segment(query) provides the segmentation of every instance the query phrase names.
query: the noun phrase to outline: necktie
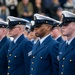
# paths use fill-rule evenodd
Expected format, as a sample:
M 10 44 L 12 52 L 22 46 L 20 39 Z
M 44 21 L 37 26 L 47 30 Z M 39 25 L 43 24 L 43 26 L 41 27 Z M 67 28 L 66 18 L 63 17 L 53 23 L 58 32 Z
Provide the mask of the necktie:
M 66 45 L 65 50 L 67 50 L 69 45 L 68 44 L 67 42 Z
M 11 47 L 13 47 L 15 43 L 14 44 L 14 40 L 13 42 L 12 40 Z
M 13 47 L 15 43 L 14 42 L 13 40 L 11 43 L 8 51 L 12 51 L 11 50 Z
M 69 46 L 67 42 L 66 47 L 68 47 Z
M 38 49 L 40 45 L 40 41 L 38 39 L 36 46 L 37 44 L 36 49 L 37 50 Z

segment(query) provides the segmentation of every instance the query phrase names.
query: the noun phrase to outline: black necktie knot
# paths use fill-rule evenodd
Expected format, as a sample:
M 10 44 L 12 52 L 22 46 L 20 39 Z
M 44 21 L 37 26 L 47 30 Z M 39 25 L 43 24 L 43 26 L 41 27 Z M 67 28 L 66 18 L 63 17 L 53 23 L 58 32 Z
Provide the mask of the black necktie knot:
M 69 46 L 69 44 L 67 42 L 66 45 L 65 50 L 67 50 Z
M 37 46 L 40 46 L 40 41 L 38 39 Z
M 67 48 L 69 46 L 67 42 L 66 45 Z

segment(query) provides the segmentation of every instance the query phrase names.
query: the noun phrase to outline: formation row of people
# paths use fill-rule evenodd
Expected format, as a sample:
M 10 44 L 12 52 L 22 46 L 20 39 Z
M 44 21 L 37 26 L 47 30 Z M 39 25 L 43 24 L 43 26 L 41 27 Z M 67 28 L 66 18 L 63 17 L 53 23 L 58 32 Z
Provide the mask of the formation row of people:
M 34 15 L 34 21 L 30 23 L 29 21 L 24 19 L 11 16 L 8 16 L 8 24 L 5 22 L 1 20 L 0 21 L 0 67 L 0 75 L 43 75 L 41 74 L 46 75 L 75 75 L 75 71 L 74 73 L 75 68 L 73 67 L 75 62 L 74 60 L 75 52 L 75 40 L 75 14 L 71 13 L 67 11 L 63 11 L 62 14 L 63 15 L 62 22 L 60 22 L 54 19 L 47 16 L 45 16 L 37 14 Z M 35 36 L 38 37 L 39 37 L 36 43 L 34 45 L 25 35 L 24 37 L 24 32 L 26 28 L 26 25 L 30 25 L 31 26 L 31 30 L 35 32 Z M 7 36 L 7 34 L 8 32 L 8 36 L 13 37 L 14 39 L 12 42 Z M 62 35 L 66 36 L 66 42 L 64 39 L 63 41 Z M 56 34 L 52 33 L 54 32 L 55 29 Z M 62 30 L 62 34 L 61 36 L 61 32 Z

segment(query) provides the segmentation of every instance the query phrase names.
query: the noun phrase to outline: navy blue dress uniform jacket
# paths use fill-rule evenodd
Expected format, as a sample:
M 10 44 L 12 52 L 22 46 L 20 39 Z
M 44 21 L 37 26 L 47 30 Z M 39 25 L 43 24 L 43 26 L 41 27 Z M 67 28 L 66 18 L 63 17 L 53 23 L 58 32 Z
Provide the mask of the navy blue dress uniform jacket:
M 13 45 L 9 48 L 8 57 L 8 71 L 7 75 L 29 75 L 30 62 L 30 58 L 28 56 L 28 51 L 29 53 L 32 49 L 33 44 L 27 39 L 23 36 L 25 35 L 21 35 L 18 39 L 15 44 L 11 44 Z
M 60 43 L 64 42 L 64 41 L 61 36 L 56 40 Z
M 8 64 L 7 59 L 7 55 L 10 43 L 10 40 L 6 37 L 5 37 L 1 40 L 0 45 L 0 75 L 7 75 L 7 69 L 8 65 L 7 62 Z
M 36 51 L 37 43 L 33 48 L 33 49 L 31 57 L 31 64 L 30 71 L 30 75 L 58 75 L 59 73 L 59 65 L 57 60 L 58 50 L 59 43 L 57 41 L 53 40 L 51 36 L 48 36 L 43 42 L 40 46 L 40 48 L 39 46 L 37 50 Z
M 61 44 L 59 51 L 60 49 L 59 56 L 59 67 L 60 71 L 59 75 L 75 75 L 75 37 L 70 44 L 70 45 L 66 47 L 66 42 L 63 42 L 62 45 Z

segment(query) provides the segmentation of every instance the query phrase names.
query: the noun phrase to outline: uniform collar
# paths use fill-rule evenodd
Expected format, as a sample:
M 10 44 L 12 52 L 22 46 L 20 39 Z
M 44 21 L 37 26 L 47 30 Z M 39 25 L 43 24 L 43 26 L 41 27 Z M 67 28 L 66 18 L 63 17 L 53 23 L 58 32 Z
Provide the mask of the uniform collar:
M 14 38 L 14 43 L 16 43 L 16 42 L 19 38 L 21 35 L 19 36 L 15 39 Z
M 51 35 L 49 33 L 48 35 L 44 37 L 41 39 L 39 39 L 40 43 L 41 45 L 43 41 L 49 36 Z
M 70 44 L 75 37 L 73 37 L 73 38 L 68 41 L 67 39 L 66 44 L 70 45 Z
M 56 40 L 61 37 L 61 35 L 56 38 L 54 39 Z
M 6 36 L 0 40 L 0 42 L 2 42 L 8 38 Z

